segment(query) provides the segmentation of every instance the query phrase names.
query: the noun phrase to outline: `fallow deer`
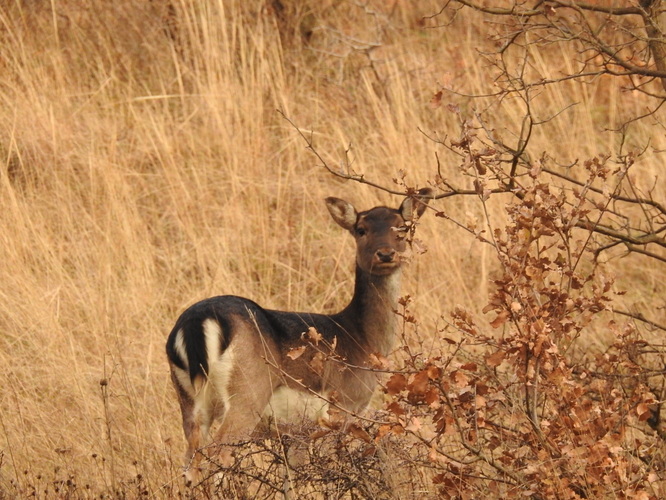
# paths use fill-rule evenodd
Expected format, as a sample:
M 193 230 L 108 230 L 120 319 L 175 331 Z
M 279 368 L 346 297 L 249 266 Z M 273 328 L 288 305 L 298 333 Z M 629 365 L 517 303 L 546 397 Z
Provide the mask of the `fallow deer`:
M 195 468 L 200 459 L 197 451 L 207 442 L 210 426 L 217 418 L 221 422 L 214 439 L 217 444 L 228 444 L 249 437 L 276 390 L 283 387 L 320 393 L 341 408 L 357 413 L 366 407 L 377 384 L 376 374 L 369 368 L 370 354 L 388 355 L 394 344 L 397 320 L 394 311 L 399 297 L 401 269 L 407 247 L 406 234 L 424 211 L 433 192 L 427 187 L 404 199 L 398 210 L 382 206 L 359 212 L 348 202 L 331 196 L 325 201 L 333 220 L 353 235 L 357 245 L 355 289 L 351 301 L 342 311 L 332 315 L 266 310 L 251 300 L 236 296 L 219 296 L 200 301 L 183 312 L 169 335 L 166 348 L 173 383 L 179 400 L 187 444 L 186 467 Z M 333 357 L 344 362 L 344 370 L 339 363 L 326 362 L 318 369 L 312 368 L 317 349 L 303 350 L 303 336 L 306 331 L 315 332 L 325 346 L 334 347 Z

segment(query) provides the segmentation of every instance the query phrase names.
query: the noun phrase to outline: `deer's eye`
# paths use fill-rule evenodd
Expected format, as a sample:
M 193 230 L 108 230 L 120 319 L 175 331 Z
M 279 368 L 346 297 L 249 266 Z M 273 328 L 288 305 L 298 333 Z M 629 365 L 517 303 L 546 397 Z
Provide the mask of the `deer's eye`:
M 365 228 L 361 227 L 357 227 L 355 230 L 356 235 L 359 236 L 364 236 L 367 232 Z

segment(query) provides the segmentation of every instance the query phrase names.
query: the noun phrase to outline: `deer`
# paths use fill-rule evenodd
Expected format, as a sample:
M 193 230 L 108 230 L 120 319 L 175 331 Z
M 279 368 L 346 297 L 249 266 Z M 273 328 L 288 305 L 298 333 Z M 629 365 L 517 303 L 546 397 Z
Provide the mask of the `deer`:
M 167 339 L 166 350 L 172 382 L 177 395 L 182 416 L 182 425 L 187 444 L 184 469 L 187 482 L 192 482 L 202 457 L 201 448 L 210 441 L 209 431 L 214 422 L 220 422 L 213 441 L 216 446 L 238 442 L 248 438 L 258 424 L 273 395 L 282 388 L 319 394 L 340 409 L 355 415 L 366 408 L 378 383 L 377 373 L 371 369 L 370 355 L 389 356 L 397 336 L 397 305 L 400 294 L 400 278 L 408 243 L 406 236 L 415 229 L 415 223 L 423 214 L 432 195 L 431 188 L 424 188 L 406 197 L 397 209 L 379 206 L 359 213 L 351 203 L 335 197 L 326 198 L 325 203 L 334 221 L 353 235 L 356 245 L 355 285 L 351 302 L 341 311 L 334 314 L 304 313 L 265 309 L 250 299 L 229 295 L 207 298 L 192 305 L 179 316 Z M 344 364 L 343 370 L 332 361 L 314 368 L 317 349 L 302 350 L 306 331 L 322 341 L 316 345 L 329 346 L 331 358 Z

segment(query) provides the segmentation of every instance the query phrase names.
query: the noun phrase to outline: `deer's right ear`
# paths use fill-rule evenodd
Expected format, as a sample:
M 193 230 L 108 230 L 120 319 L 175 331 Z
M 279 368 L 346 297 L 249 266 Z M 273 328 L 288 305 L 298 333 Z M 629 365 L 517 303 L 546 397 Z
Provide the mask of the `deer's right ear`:
M 335 197 L 328 197 L 325 201 L 329 211 L 334 220 L 342 227 L 347 230 L 352 231 L 358 219 L 358 214 L 353 205 L 346 201 Z
M 401 205 L 399 210 L 402 216 L 405 221 L 413 221 L 422 216 L 425 211 L 427 205 L 434 194 L 433 190 L 430 187 L 420 189 L 414 196 L 405 198 L 405 199 Z

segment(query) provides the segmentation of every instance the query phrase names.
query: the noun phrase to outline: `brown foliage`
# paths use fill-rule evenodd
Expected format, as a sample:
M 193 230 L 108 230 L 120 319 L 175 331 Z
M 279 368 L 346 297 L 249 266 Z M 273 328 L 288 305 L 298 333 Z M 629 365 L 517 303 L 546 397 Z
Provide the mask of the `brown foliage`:
M 489 235 L 483 239 L 494 247 L 500 267 L 489 302 L 482 312 L 492 314 L 487 326 L 479 325 L 471 313 L 457 308 L 451 315 L 450 328 L 461 336 L 453 352 L 446 357 L 427 358 L 423 356 L 406 358 L 409 380 L 402 374 L 393 375 L 384 389 L 393 401 L 388 405 L 397 424 L 431 450 L 430 458 L 437 473 L 433 479 L 445 498 L 468 498 L 474 491 L 509 498 L 658 498 L 663 495 L 665 459 L 663 438 L 648 421 L 658 418 L 660 402 L 653 389 L 663 375 L 663 347 L 649 344 L 633 325 L 608 324 L 616 340 L 605 353 L 587 356 L 579 351 L 579 338 L 589 335 L 591 322 L 601 322 L 617 294 L 612 276 L 596 260 L 592 228 L 580 231 L 579 220 L 602 220 L 608 212 L 608 201 L 594 201 L 586 194 L 600 183 L 599 190 L 616 192 L 632 163 L 626 162 L 611 171 L 605 158 L 595 158 L 583 164 L 586 175 L 582 188 L 568 192 L 545 181 L 541 169 L 532 168 L 515 183 L 514 201 L 506 205 L 507 224 L 494 228 L 488 219 Z M 501 175 L 501 162 L 483 155 L 484 169 L 474 168 L 473 175 L 482 185 Z M 478 139 L 464 129 L 462 138 L 451 146 L 473 152 Z

